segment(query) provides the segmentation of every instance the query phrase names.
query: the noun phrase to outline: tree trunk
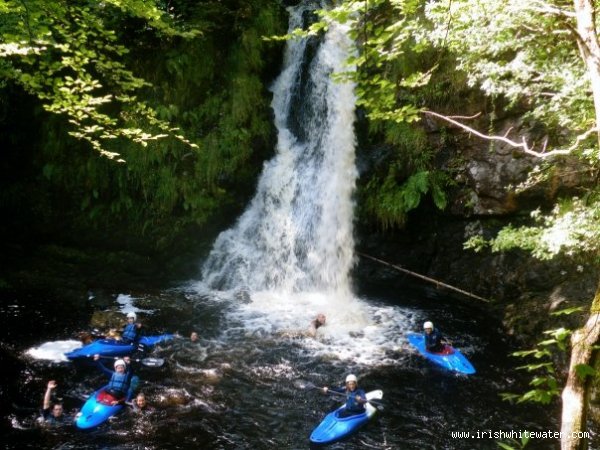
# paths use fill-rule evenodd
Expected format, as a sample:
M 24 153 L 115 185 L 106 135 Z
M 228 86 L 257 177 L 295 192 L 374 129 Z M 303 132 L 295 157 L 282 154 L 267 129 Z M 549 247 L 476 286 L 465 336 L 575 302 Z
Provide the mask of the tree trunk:
M 594 20 L 595 16 L 595 8 L 592 0 L 574 0 L 574 5 L 577 23 L 578 44 L 581 55 L 585 63 L 590 79 L 595 109 L 596 123 L 599 146 L 600 144 L 600 128 L 598 124 L 600 117 L 600 46 Z
M 581 364 L 585 364 L 594 367 L 598 352 L 592 348 L 600 343 L 600 286 L 599 284 L 593 301 L 589 317 L 585 325 L 573 334 L 571 340 L 572 348 L 568 379 L 562 394 L 562 399 L 561 450 L 586 450 L 589 442 L 580 434 L 586 430 L 587 413 L 591 381 L 592 377 L 588 376 L 581 378 L 576 372 L 576 367 Z
M 585 325 L 573 334 L 571 340 L 572 347 L 568 378 L 562 394 L 561 450 L 586 450 L 588 446 L 588 440 L 581 435 L 586 431 L 587 414 L 590 390 L 591 377 L 587 376 L 582 378 L 577 374 L 576 369 L 578 365 L 583 364 L 595 367 L 595 359 L 599 352 L 593 348 L 600 343 L 600 284 L 593 300 L 589 317 Z M 577 23 L 578 45 L 590 79 L 595 108 L 596 124 L 599 146 L 600 141 L 600 45 L 595 25 L 595 9 L 593 0 L 573 0 Z

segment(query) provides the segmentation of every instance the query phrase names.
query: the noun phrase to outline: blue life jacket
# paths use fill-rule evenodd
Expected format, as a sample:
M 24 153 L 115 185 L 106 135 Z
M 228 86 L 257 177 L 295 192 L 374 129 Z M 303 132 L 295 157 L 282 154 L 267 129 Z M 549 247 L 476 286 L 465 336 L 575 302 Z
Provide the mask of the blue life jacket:
M 130 382 L 130 374 L 128 370 L 122 373 L 119 373 L 115 371 L 112 375 L 109 383 L 107 389 L 125 394 L 128 391 Z
M 346 396 L 346 411 L 355 414 L 363 413 L 365 410 L 364 404 L 357 402 L 356 397 L 357 395 L 361 397 L 366 399 L 366 394 L 364 390 L 359 388 L 353 391 L 348 391 L 345 387 L 331 389 L 334 391 L 344 393 Z
M 136 324 L 137 323 L 128 323 L 124 328 L 122 334 L 122 339 L 127 342 L 135 342 L 138 338 L 139 330 Z
M 104 366 L 100 361 L 96 361 L 97 366 L 107 375 L 110 376 L 110 380 L 107 386 L 107 390 L 109 390 L 119 394 L 120 395 L 126 395 L 129 389 L 132 378 L 136 378 L 136 387 L 137 385 L 137 377 L 133 377 L 132 371 L 128 367 L 123 373 L 119 373 L 111 370 Z

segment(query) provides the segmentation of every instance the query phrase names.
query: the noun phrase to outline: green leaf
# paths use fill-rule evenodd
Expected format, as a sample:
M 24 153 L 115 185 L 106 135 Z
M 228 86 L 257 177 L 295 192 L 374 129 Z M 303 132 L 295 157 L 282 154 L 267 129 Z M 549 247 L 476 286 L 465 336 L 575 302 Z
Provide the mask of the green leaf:
M 589 376 L 590 377 L 595 377 L 599 374 L 598 373 L 594 368 L 586 364 L 577 364 L 574 369 L 577 375 L 582 379 L 584 379 Z
M 496 442 L 497 445 L 501 448 L 505 450 L 516 450 L 515 448 L 507 444 L 500 442 Z
M 555 316 L 565 315 L 569 315 L 574 313 L 583 311 L 583 307 L 579 306 L 577 307 L 573 307 L 551 312 L 550 315 Z

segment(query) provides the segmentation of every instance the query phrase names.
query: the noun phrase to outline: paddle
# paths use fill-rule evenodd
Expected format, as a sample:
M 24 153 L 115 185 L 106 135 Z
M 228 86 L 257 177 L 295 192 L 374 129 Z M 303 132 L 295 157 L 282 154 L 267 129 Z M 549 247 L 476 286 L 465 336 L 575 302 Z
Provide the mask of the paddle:
M 309 382 L 304 383 L 299 383 L 299 387 L 313 389 L 323 391 L 323 388 L 317 386 Z M 381 412 L 384 408 L 383 403 L 377 400 L 367 400 L 367 402 L 373 405 Z M 328 389 L 327 393 L 339 396 L 346 397 L 345 393 L 334 391 Z
M 150 367 L 159 367 L 163 366 L 165 361 L 164 358 L 157 358 L 147 357 L 145 358 L 130 358 L 131 361 L 140 362 L 145 366 Z M 117 357 L 103 356 L 101 354 L 100 358 L 105 359 L 113 359 L 111 360 L 122 359 Z M 93 357 L 95 355 L 86 355 L 89 357 Z

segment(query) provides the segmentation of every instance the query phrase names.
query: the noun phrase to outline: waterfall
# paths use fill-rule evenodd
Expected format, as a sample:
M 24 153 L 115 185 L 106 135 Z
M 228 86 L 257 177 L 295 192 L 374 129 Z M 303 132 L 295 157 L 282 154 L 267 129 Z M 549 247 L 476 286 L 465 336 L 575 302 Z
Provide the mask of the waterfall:
M 246 210 L 231 229 L 221 233 L 202 268 L 203 284 L 216 290 L 244 289 L 250 292 L 273 291 L 286 293 L 313 292 L 333 294 L 337 297 L 351 297 L 350 276 L 354 255 L 353 226 L 353 193 L 357 176 L 355 165 L 355 140 L 353 127 L 355 102 L 354 87 L 351 82 L 335 82 L 331 74 L 349 71 L 346 62 L 352 44 L 343 26 L 333 23 L 324 37 L 298 38 L 288 41 L 282 72 L 271 88 L 273 95 L 272 105 L 278 136 L 276 153 L 273 159 L 265 163 L 254 197 Z M 310 7 L 302 5 L 290 9 L 290 32 L 302 26 L 304 18 L 311 13 Z

